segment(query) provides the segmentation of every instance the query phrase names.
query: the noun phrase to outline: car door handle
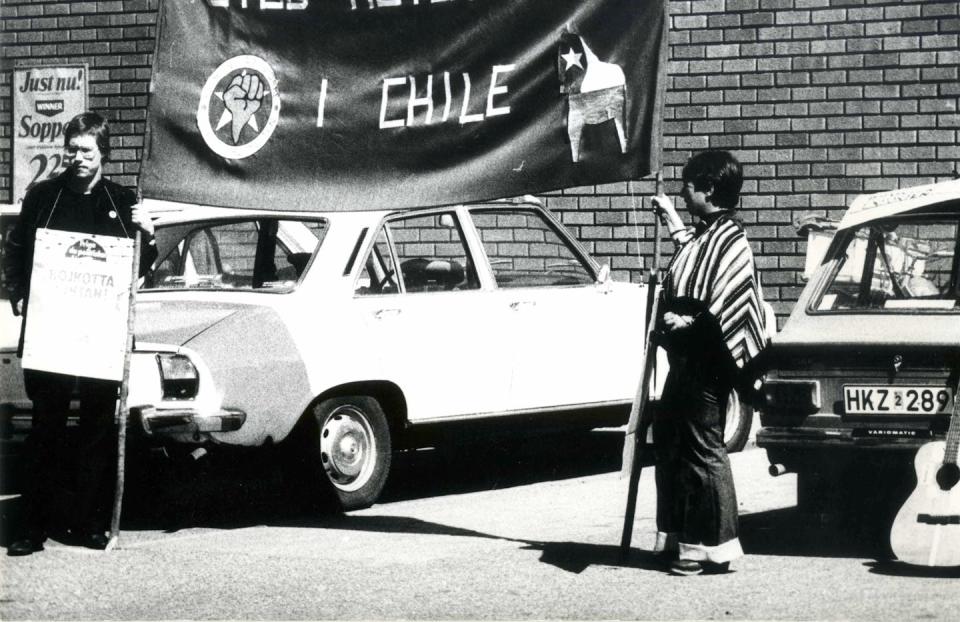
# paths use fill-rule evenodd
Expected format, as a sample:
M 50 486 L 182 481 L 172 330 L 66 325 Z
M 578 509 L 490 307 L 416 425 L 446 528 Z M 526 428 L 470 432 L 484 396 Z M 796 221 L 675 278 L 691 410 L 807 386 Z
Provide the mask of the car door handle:
M 375 312 L 374 315 L 375 319 L 379 319 L 378 320 L 396 316 L 400 314 L 400 309 L 393 308 L 391 309 L 381 309 Z
M 510 304 L 510 308 L 515 311 L 520 310 L 524 308 L 531 308 L 537 305 L 535 301 L 515 301 Z

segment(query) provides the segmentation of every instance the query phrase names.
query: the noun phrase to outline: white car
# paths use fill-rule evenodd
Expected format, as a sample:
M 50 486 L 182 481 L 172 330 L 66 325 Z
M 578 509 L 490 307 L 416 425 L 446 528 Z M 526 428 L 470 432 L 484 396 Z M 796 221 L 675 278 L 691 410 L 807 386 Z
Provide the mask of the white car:
M 645 290 L 637 285 L 613 282 L 554 218 L 533 201 L 412 210 L 353 213 L 285 213 L 191 207 L 159 217 L 156 224 L 159 258 L 152 279 L 139 290 L 136 311 L 136 351 L 132 362 L 129 400 L 146 435 L 182 443 L 253 446 L 287 442 L 326 475 L 344 509 L 366 507 L 376 501 L 389 471 L 392 450 L 424 442 L 430 431 L 514 421 L 556 423 L 576 420 L 591 427 L 623 424 L 637 386 L 644 321 Z
M 255 447 L 280 444 L 304 477 L 333 492 L 344 510 L 364 507 L 376 501 L 389 471 L 392 451 L 524 424 L 548 427 L 573 424 L 588 428 L 624 424 L 639 381 L 646 302 L 646 288 L 613 280 L 535 199 L 451 207 L 395 211 L 307 213 L 226 209 L 148 201 L 156 224 L 159 258 L 151 277 L 140 287 L 136 309 L 136 348 L 131 365 L 129 403 L 135 417 L 132 432 L 154 443 L 218 448 L 225 446 Z M 733 399 L 728 412 L 726 440 L 731 451 L 744 447 L 753 413 Z

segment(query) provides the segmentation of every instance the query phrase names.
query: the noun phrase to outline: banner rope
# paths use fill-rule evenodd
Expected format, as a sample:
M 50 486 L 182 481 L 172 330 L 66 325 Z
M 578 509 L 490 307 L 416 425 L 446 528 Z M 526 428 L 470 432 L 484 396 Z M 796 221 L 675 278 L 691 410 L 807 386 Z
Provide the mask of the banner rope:
M 633 180 L 627 183 L 628 186 L 633 220 L 635 239 L 637 246 L 636 251 L 636 255 L 638 262 L 638 269 L 642 271 L 644 268 L 641 251 L 641 239 L 639 223 L 640 217 L 640 211 L 637 206 L 635 187 Z

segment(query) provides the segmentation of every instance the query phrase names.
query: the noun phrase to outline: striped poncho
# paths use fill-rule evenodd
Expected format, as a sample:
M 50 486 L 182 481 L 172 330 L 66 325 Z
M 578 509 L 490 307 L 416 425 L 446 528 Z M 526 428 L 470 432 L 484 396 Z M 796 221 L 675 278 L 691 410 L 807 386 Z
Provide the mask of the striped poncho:
M 664 289 L 664 300 L 692 299 L 701 302 L 719 324 L 724 341 L 736 365 L 741 368 L 765 346 L 767 341 L 761 295 L 755 270 L 753 255 L 742 226 L 726 212 L 711 223 L 698 235 L 685 234 L 674 238 L 679 246 L 670 263 Z

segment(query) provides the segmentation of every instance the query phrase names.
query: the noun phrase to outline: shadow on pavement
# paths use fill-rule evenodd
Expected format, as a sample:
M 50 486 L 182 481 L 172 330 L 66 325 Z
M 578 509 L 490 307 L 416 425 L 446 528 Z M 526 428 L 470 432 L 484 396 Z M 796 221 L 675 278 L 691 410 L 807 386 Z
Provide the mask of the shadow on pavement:
M 774 555 L 816 557 L 888 559 L 888 530 L 878 527 L 868 528 L 845 521 L 817 523 L 793 507 L 742 516 L 740 538 L 747 555 Z M 627 560 L 621 560 L 619 546 L 571 542 L 545 542 L 521 540 L 400 516 L 338 516 L 322 520 L 294 523 L 286 526 L 313 526 L 328 529 L 485 538 L 521 543 L 525 549 L 542 551 L 540 561 L 573 573 L 579 573 L 593 565 L 664 571 L 662 563 L 649 551 L 632 548 Z M 874 563 L 876 573 L 898 564 L 882 561 Z
M 323 499 L 299 497 L 284 475 L 282 448 L 276 446 L 271 450 L 212 453 L 196 460 L 185 454 L 172 459 L 155 454 L 138 454 L 128 462 L 121 530 L 164 530 L 171 532 L 190 527 L 233 529 L 256 525 L 304 522 L 308 525 L 336 514 L 333 506 L 323 504 Z M 381 503 L 498 489 L 610 472 L 620 468 L 623 432 L 614 430 L 595 430 L 469 443 L 440 449 L 395 452 L 390 476 L 381 497 Z M 20 505 L 18 497 L 0 501 L 0 544 L 7 545 L 19 523 Z M 18 494 L 23 477 L 15 455 L 7 455 L 0 466 L 5 495 Z M 59 513 L 67 521 L 71 511 L 64 495 Z
M 845 558 L 874 558 L 873 572 L 906 572 L 899 563 L 889 562 L 888 529 L 884 526 L 868 527 L 854 519 L 815 520 L 792 507 L 741 516 L 739 538 L 747 555 L 770 555 Z M 541 561 L 573 573 L 579 573 L 593 565 L 663 570 L 663 566 L 650 551 L 632 548 L 627 560 L 621 560 L 619 546 L 569 542 L 542 542 L 514 539 L 402 516 L 338 516 L 288 526 L 314 526 L 329 529 L 485 538 L 521 543 L 525 549 L 542 551 Z M 931 576 L 914 569 L 918 576 Z
M 592 565 L 600 565 L 663 570 L 650 553 L 633 549 L 627 561 L 620 561 L 619 547 L 569 542 L 537 542 L 513 539 L 401 516 L 345 516 L 306 500 L 292 498 L 286 488 L 279 458 L 267 452 L 213 455 L 197 460 L 139 460 L 128 465 L 122 531 L 159 530 L 170 532 L 188 528 L 238 529 L 262 524 L 282 526 L 484 538 L 512 541 L 526 549 L 541 551 L 541 562 L 578 574 Z M 391 476 L 381 497 L 381 503 L 505 488 L 610 472 L 620 469 L 623 435 L 619 430 L 596 431 L 510 439 L 489 443 L 462 444 L 451 448 L 400 452 L 394 455 Z M 9 544 L 8 526 L 18 524 L 19 498 L 0 501 L 3 546 Z
M 236 529 L 259 525 L 275 525 L 407 533 L 437 534 L 507 540 L 499 536 L 397 516 L 344 516 L 313 498 L 296 497 L 285 479 L 280 448 L 269 451 L 214 454 L 198 460 L 142 458 L 129 463 L 122 526 L 123 531 L 176 530 L 197 527 Z M 623 433 L 617 429 L 463 444 L 442 449 L 397 452 L 381 503 L 491 490 L 612 472 L 620 468 Z M 741 541 L 747 554 L 888 559 L 888 527 L 874 515 L 843 520 L 820 516 L 813 519 L 791 507 L 741 516 Z M 633 549 L 627 562 L 621 562 L 617 546 L 564 542 L 518 542 L 522 546 L 542 552 L 541 561 L 577 574 L 592 565 L 661 569 L 651 553 Z M 0 544 L 6 546 L 19 519 L 19 498 L 0 499 Z M 875 564 L 870 571 L 894 574 L 913 571 L 897 565 Z M 18 492 L 16 478 L 3 480 L 6 494 Z M 67 495 L 61 501 L 63 516 L 70 516 Z
M 308 500 L 293 498 L 286 486 L 280 456 L 266 452 L 209 455 L 200 459 L 141 459 L 128 464 L 122 531 L 163 529 L 168 532 L 197 527 L 236 529 L 259 525 L 469 537 L 513 541 L 525 549 L 541 551 L 541 561 L 575 574 L 593 565 L 663 570 L 650 553 L 634 549 L 626 562 L 621 560 L 617 546 L 564 542 L 539 542 L 519 540 L 402 516 L 346 516 Z M 381 503 L 499 489 L 611 472 L 620 469 L 623 433 L 616 430 L 581 432 L 470 443 L 439 449 L 395 452 L 391 474 L 381 498 Z M 8 526 L 18 524 L 19 497 L 0 501 L 3 546 L 9 544 Z
M 530 543 L 525 549 L 542 551 L 540 561 L 576 575 L 593 565 L 650 570 L 667 573 L 664 563 L 657 559 L 651 551 L 632 549 L 626 559 L 621 558 L 619 546 L 569 542 L 550 542 L 546 543 Z
M 322 519 L 316 519 L 306 522 L 295 522 L 284 525 L 290 527 L 321 527 L 327 529 L 335 529 L 348 531 L 426 535 L 432 535 L 466 537 L 509 541 L 527 543 L 526 541 L 503 537 L 474 530 L 440 524 L 419 519 L 402 516 L 349 516 L 340 515 Z
M 425 451 L 400 452 L 394 456 L 393 471 L 381 496 L 381 503 L 505 488 L 612 472 L 620 469 L 624 432 L 615 430 L 595 430 L 590 432 L 501 439 L 487 443 L 464 444 Z
M 869 568 L 871 574 L 900 577 L 937 578 L 953 579 L 960 578 L 960 567 L 930 567 L 909 565 L 895 560 L 869 562 L 864 565 Z
M 664 571 L 662 563 L 657 560 L 652 552 L 632 549 L 626 560 L 621 558 L 619 546 L 571 542 L 541 542 L 505 537 L 402 516 L 341 516 L 317 521 L 312 526 L 353 531 L 371 531 L 385 533 L 399 533 L 423 535 L 437 535 L 480 538 L 506 541 L 521 544 L 523 550 L 541 551 L 540 561 L 572 573 L 579 574 L 589 567 L 596 565 Z
M 791 507 L 740 516 L 740 537 L 743 548 L 747 554 L 762 555 L 800 556 L 889 559 L 889 524 L 883 517 L 856 515 L 813 515 L 802 513 L 795 507 Z

